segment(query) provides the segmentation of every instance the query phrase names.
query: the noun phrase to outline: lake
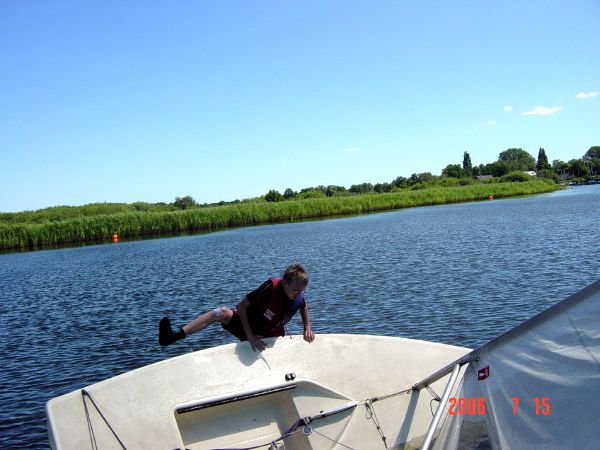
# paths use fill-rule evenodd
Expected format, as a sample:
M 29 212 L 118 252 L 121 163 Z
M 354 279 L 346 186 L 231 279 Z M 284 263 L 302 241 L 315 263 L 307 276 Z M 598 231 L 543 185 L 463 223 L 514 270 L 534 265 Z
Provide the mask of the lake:
M 573 189 L 533 197 L 415 208 L 347 218 L 235 229 L 208 234 L 64 249 L 0 255 L 0 334 L 3 344 L 0 378 L 0 448 L 48 448 L 44 407 L 48 399 L 141 366 L 199 349 L 236 341 L 217 325 L 164 349 L 157 344 L 157 323 L 164 314 L 178 327 L 199 314 L 220 305 L 232 306 L 270 276 L 280 276 L 289 262 L 303 261 L 311 278 L 306 292 L 314 331 L 318 333 L 376 334 L 429 340 L 469 347 L 478 346 L 600 278 L 599 255 L 600 186 L 578 186 Z M 292 334 L 302 331 L 298 316 L 288 325 Z

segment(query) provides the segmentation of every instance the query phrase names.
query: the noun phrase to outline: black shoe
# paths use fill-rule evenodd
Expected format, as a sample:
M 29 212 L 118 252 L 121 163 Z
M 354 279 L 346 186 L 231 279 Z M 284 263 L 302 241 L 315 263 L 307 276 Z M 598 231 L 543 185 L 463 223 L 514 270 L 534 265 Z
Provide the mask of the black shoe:
M 185 334 L 181 328 L 175 332 L 173 332 L 170 321 L 168 317 L 163 317 L 159 323 L 159 344 L 162 346 L 167 346 L 178 340 L 185 338 Z

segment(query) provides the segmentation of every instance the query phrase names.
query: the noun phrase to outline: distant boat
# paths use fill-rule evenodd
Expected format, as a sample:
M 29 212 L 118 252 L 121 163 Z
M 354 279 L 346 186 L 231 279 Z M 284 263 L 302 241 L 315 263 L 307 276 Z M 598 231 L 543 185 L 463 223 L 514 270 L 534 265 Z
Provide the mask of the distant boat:
M 247 343 L 230 344 L 191 353 L 149 365 L 50 400 L 46 406 L 50 446 L 55 449 L 107 448 L 149 449 L 375 449 L 379 448 L 424 449 L 497 449 L 596 448 L 598 407 L 600 396 L 600 285 L 599 281 L 475 350 L 424 341 L 390 337 L 339 334 L 321 335 L 310 345 L 297 336 L 267 339 L 268 347 L 263 353 L 253 353 Z

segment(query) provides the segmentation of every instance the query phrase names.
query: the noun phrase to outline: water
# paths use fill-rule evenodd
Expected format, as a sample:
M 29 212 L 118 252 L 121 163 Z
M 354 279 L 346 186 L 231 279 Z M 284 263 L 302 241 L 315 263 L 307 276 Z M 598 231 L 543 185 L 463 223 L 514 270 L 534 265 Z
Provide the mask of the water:
M 364 333 L 417 338 L 470 347 L 478 346 L 600 278 L 599 244 L 600 186 L 586 186 L 535 197 L 419 208 L 342 219 L 256 227 L 193 236 L 6 255 L 0 255 L 0 336 L 4 349 L 0 358 L 0 448 L 48 448 L 44 407 L 48 399 L 141 366 L 198 349 L 236 341 L 217 325 L 165 349 L 157 346 L 157 321 L 167 313 L 178 326 L 200 313 L 220 305 L 232 306 L 269 276 L 279 276 L 286 265 L 294 260 L 304 261 L 311 278 L 307 291 L 313 328 L 318 333 Z M 289 325 L 294 334 L 301 330 L 299 317 Z

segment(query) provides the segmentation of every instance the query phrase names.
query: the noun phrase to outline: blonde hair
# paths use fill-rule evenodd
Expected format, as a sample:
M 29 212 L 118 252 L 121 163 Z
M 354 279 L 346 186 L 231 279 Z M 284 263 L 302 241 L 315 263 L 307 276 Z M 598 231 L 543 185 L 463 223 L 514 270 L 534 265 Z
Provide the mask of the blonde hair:
M 305 286 L 307 285 L 309 280 L 308 275 L 302 264 L 298 263 L 293 263 L 285 269 L 283 277 L 288 283 L 290 283 L 296 280 L 300 281 Z

